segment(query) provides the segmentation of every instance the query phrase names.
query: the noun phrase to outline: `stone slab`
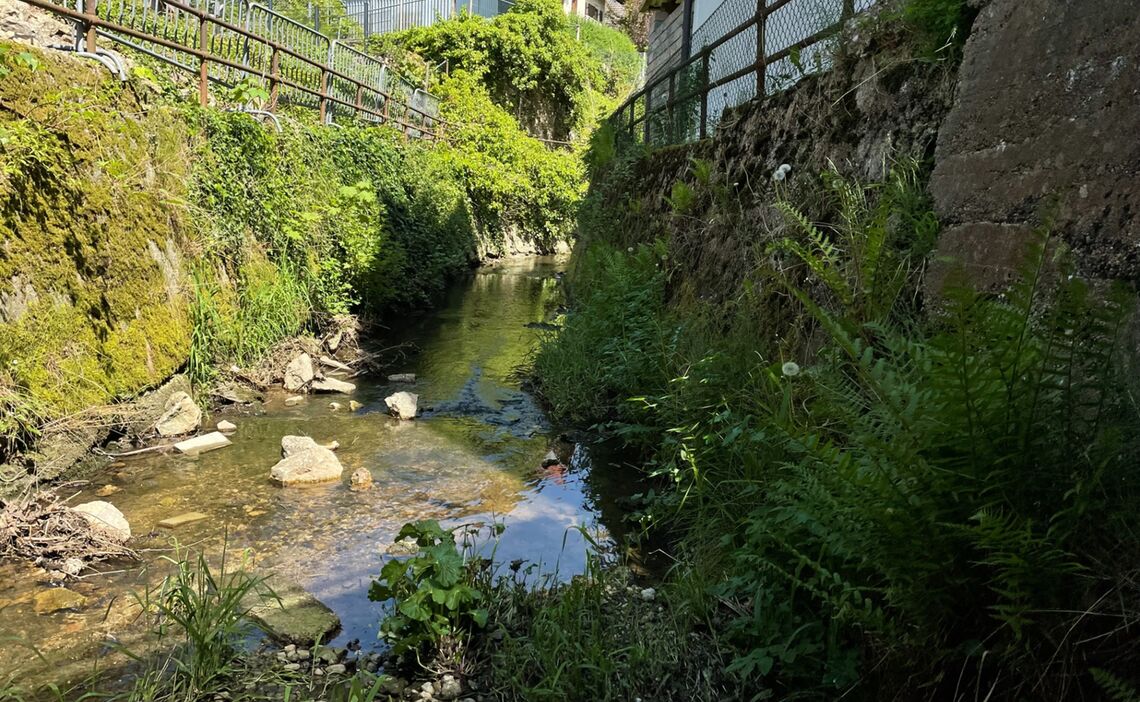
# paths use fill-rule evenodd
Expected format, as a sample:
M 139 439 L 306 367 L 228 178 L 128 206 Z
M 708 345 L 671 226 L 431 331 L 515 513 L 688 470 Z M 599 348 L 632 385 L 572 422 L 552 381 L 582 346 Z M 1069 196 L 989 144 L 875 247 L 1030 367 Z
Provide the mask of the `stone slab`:
M 220 432 L 215 431 L 180 442 L 173 446 L 176 450 L 186 455 L 193 456 L 213 450 L 228 446 L 232 443 L 225 435 Z
M 264 598 L 259 602 L 247 602 L 250 617 L 273 638 L 284 643 L 308 646 L 320 642 L 328 641 L 340 627 L 339 617 L 330 609 L 298 584 L 280 576 L 273 576 L 265 582 L 274 595 Z
M 209 515 L 199 512 L 190 512 L 161 520 L 157 525 L 159 528 L 170 529 L 174 529 L 192 523 L 207 519 Z

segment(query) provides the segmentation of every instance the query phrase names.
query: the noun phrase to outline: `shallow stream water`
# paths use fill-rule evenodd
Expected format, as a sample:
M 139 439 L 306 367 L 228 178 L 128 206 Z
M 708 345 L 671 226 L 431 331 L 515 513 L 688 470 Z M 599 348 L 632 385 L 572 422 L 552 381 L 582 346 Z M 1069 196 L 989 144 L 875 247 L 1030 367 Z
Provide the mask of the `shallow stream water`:
M 583 569 L 587 544 L 575 526 L 584 526 L 604 541 L 617 535 L 622 519 L 615 500 L 633 489 L 610 470 L 591 471 L 592 449 L 560 442 L 531 396 L 519 388 L 516 371 L 537 343 L 539 323 L 548 318 L 558 300 L 556 260 L 535 257 L 482 268 L 453 286 L 441 308 L 422 317 L 397 320 L 381 341 L 415 345 L 405 362 L 391 371 L 417 373 L 413 387 L 357 377 L 354 398 L 364 407 L 348 412 L 346 396 L 312 395 L 297 407 L 284 406 L 285 393 L 270 393 L 260 416 L 228 417 L 238 425 L 231 446 L 193 458 L 154 454 L 125 459 L 74 498 L 73 503 L 106 498 L 128 518 L 147 567 L 128 567 L 89 576 L 68 587 L 89 597 L 81 609 L 37 616 L 30 598 L 50 585 L 44 571 L 27 565 L 0 565 L 0 683 L 11 676 L 28 681 L 82 679 L 94 661 L 109 653 L 108 640 L 130 641 L 137 635 L 131 595 L 161 577 L 160 557 L 170 554 L 171 538 L 215 554 L 226 539 L 231 553 L 249 553 L 259 573 L 280 573 L 299 583 L 340 615 L 343 625 L 334 646 L 356 639 L 375 647 L 382 606 L 367 599 L 368 587 L 384 562 L 384 550 L 404 522 L 432 518 L 451 524 L 499 521 L 507 526 L 494 552 L 498 563 L 524 559 L 567 578 Z M 275 488 L 267 476 L 280 455 L 280 439 L 287 434 L 308 435 L 320 442 L 338 441 L 344 472 L 341 482 L 302 488 Z M 386 416 L 383 397 L 403 388 L 418 393 L 423 417 L 403 422 Z M 159 520 L 191 511 L 205 512 L 208 519 L 169 532 L 155 530 Z M 374 475 L 372 490 L 350 491 L 347 477 L 361 465 Z M 543 457 L 552 449 L 562 457 L 562 466 L 543 470 Z M 107 483 L 119 490 L 107 498 L 94 497 L 94 491 Z M 342 402 L 344 410 L 329 409 L 332 401 Z

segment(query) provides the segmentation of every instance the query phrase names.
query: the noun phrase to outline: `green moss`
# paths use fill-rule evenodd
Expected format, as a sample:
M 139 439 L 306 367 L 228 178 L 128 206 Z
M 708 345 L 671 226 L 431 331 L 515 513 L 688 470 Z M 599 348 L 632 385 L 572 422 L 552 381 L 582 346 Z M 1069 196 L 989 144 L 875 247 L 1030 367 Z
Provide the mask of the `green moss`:
M 12 70 L 0 83 L 8 110 L 0 114 L 0 152 L 5 157 L 0 179 L 0 280 L 34 292 L 35 299 L 21 315 L 13 306 L 0 328 L 0 362 L 4 363 L 6 381 L 64 414 L 130 394 L 164 379 L 182 363 L 189 345 L 185 301 L 178 291 L 178 233 L 182 228 L 188 169 L 187 162 L 164 158 L 188 138 L 165 109 L 129 115 L 135 101 L 88 66 L 41 54 L 36 69 Z M 157 260 L 152 253 L 172 251 L 174 260 Z

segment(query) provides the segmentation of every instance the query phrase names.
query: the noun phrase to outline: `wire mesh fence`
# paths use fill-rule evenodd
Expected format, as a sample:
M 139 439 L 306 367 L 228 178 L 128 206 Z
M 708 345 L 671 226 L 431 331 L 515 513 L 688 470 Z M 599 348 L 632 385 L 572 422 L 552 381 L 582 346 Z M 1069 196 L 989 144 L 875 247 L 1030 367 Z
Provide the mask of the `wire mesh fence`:
M 453 17 L 465 11 L 471 14 L 489 18 L 507 11 L 514 4 L 508 0 L 347 0 L 344 4 L 346 15 L 360 25 L 364 37 L 423 26 L 428 26 L 438 21 Z
M 756 97 L 787 89 L 807 75 L 830 69 L 836 34 L 847 19 L 874 6 L 877 0 L 725 0 L 691 35 L 691 57 L 629 98 L 611 117 L 611 121 L 651 147 L 700 140 L 716 129 L 725 111 Z
M 77 29 L 74 49 L 97 57 L 99 36 L 197 75 L 200 101 L 204 106 L 209 101 L 209 83 L 232 88 L 244 82 L 265 87 L 270 96 L 264 108 L 272 113 L 280 102 L 319 110 L 322 121 L 330 121 L 337 113 L 379 123 L 389 123 L 413 138 L 435 138 L 440 128 L 438 99 L 390 72 L 385 63 L 266 7 L 246 0 L 23 0 L 29 4 L 46 9 L 73 21 Z

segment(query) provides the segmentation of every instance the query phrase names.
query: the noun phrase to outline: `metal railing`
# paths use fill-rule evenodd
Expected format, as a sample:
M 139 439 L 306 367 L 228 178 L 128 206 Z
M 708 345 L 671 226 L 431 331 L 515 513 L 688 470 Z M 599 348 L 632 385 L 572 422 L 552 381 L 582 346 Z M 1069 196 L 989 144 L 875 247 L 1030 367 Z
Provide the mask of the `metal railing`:
M 197 75 L 199 104 L 208 105 L 210 83 L 231 88 L 245 81 L 259 81 L 270 95 L 264 110 L 273 113 L 281 102 L 317 109 L 322 123 L 330 122 L 337 112 L 367 121 L 390 124 L 411 138 L 436 139 L 441 133 L 438 98 L 390 73 L 385 62 L 356 50 L 261 5 L 243 0 L 59 0 L 22 0 L 27 3 L 76 22 L 76 50 L 95 55 L 100 36 Z
M 715 129 L 725 111 L 759 95 L 767 95 L 788 88 L 805 75 L 829 68 L 831 54 L 829 42 L 848 19 L 876 4 L 876 0 L 726 0 L 691 34 L 693 54 L 679 65 L 653 81 L 627 99 L 610 118 L 611 123 L 627 131 L 634 138 L 649 146 L 664 146 L 706 138 Z

